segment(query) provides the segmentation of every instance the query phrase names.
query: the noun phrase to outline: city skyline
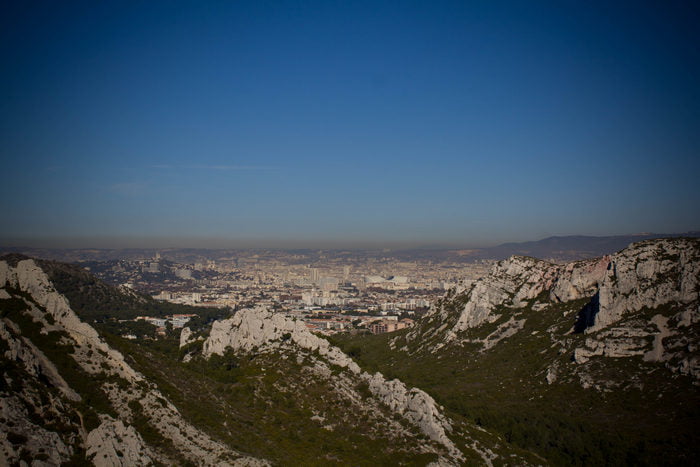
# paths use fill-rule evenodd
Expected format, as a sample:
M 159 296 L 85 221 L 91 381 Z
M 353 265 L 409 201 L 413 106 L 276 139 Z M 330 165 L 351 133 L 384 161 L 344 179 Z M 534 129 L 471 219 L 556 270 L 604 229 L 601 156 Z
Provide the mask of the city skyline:
M 0 244 L 85 247 L 388 246 L 490 246 L 505 242 L 535 240 L 554 235 L 619 235 L 643 232 L 678 233 L 700 229 L 700 193 L 696 182 L 700 169 L 700 60 L 697 5 L 682 3 L 546 4 L 437 2 L 373 3 L 294 2 L 215 4 L 153 2 L 129 5 L 78 3 L 68 5 L 48 3 L 2 5 L 0 51 L 6 71 L 2 76 L 1 155 L 5 176 L 0 187 Z

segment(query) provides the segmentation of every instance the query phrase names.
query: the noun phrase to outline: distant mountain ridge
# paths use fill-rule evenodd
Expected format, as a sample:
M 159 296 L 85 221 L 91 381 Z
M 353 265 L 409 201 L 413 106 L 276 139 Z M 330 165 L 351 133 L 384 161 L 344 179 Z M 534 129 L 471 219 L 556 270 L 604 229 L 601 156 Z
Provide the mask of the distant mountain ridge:
M 589 259 L 615 253 L 636 242 L 660 238 L 693 237 L 700 237 L 700 230 L 676 234 L 665 234 L 645 233 L 628 235 L 608 236 L 584 236 L 580 235 L 568 236 L 552 236 L 541 240 L 524 242 L 511 242 L 492 247 L 481 249 L 474 255 L 478 257 L 499 260 L 506 259 L 512 255 L 529 256 L 541 259 L 552 259 L 558 261 L 571 261 L 583 259 Z
M 5 246 L 0 245 L 0 254 L 19 254 L 31 257 L 71 263 L 76 262 L 97 261 L 132 260 L 152 258 L 158 253 L 163 257 L 162 261 L 170 260 L 179 263 L 191 263 L 208 259 L 219 260 L 227 260 L 237 257 L 243 252 L 265 253 L 284 251 L 296 256 L 295 262 L 301 264 L 310 263 L 330 258 L 356 259 L 361 257 L 390 258 L 402 261 L 429 260 L 433 261 L 472 262 L 478 260 L 502 260 L 514 255 L 528 256 L 560 262 L 588 259 L 618 252 L 634 242 L 658 238 L 688 237 L 693 238 L 700 237 L 700 230 L 681 233 L 646 233 L 610 236 L 587 236 L 583 235 L 561 236 L 553 236 L 534 241 L 504 243 L 493 247 L 477 248 L 462 248 L 435 246 L 408 248 L 369 249 L 365 248 L 298 249 L 276 248 L 234 248 L 230 249 L 212 248 L 166 248 L 162 249 L 144 248 L 109 249 L 105 248 L 52 248 Z

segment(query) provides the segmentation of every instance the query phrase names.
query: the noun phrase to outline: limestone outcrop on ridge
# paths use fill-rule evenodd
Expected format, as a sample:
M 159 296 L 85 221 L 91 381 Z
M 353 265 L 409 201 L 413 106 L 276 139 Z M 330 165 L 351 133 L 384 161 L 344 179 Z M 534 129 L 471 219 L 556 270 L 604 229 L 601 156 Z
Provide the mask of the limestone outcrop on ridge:
M 700 311 L 700 243 L 699 239 L 669 238 L 638 242 L 615 254 L 597 259 L 562 264 L 554 264 L 528 257 L 515 257 L 496 263 L 485 277 L 478 280 L 468 289 L 451 292 L 429 312 L 421 324 L 407 333 L 404 349 L 409 352 L 436 351 L 447 346 L 479 343 L 484 352 L 518 333 L 532 317 L 532 313 L 551 314 L 553 309 L 569 309 L 568 304 L 578 306 L 576 315 L 559 317 L 570 321 L 565 330 L 549 331 L 554 345 L 570 341 L 576 343 L 576 347 L 570 349 L 573 363 L 585 363 L 594 357 L 621 358 L 639 356 L 646 362 L 657 362 L 678 373 L 700 377 L 700 356 L 698 350 Z M 479 333 L 489 326 L 496 328 L 483 337 Z M 586 338 L 571 341 L 567 336 L 582 335 Z M 552 369 L 549 379 L 556 378 Z

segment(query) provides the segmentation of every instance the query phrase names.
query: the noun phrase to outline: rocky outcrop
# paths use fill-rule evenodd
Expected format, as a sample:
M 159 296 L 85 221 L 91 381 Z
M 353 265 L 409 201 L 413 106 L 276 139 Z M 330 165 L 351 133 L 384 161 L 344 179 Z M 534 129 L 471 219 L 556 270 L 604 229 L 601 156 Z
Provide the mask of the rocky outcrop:
M 608 257 L 597 260 L 572 263 L 562 266 L 527 257 L 512 257 L 508 260 L 496 263 L 486 277 L 477 281 L 471 290 L 450 337 L 462 331 L 477 327 L 486 322 L 495 322 L 500 315 L 497 308 L 523 308 L 542 295 L 553 301 L 564 302 L 592 295 L 603 276 L 609 262 Z
M 101 424 L 87 435 L 86 443 L 86 455 L 96 467 L 147 465 L 152 464 L 152 460 L 149 454 L 150 450 L 145 446 L 141 437 L 133 427 L 124 425 L 120 420 L 115 420 L 104 414 L 101 418 Z
M 616 327 L 607 329 L 595 338 L 587 338 L 583 347 L 575 348 L 573 356 L 574 361 L 578 363 L 584 363 L 589 360 L 592 356 L 601 356 L 615 358 L 636 356 L 637 355 L 644 355 L 648 344 L 647 337 L 649 334 L 642 329 L 631 327 Z
M 611 260 L 611 256 L 607 255 L 598 259 L 585 261 L 579 261 L 566 264 L 558 269 L 557 279 L 550 290 L 549 297 L 550 301 L 557 302 L 567 302 L 593 296 L 596 292 L 609 267 Z
M 179 347 L 180 348 L 184 347 L 186 345 L 194 340 L 195 339 L 191 339 L 193 333 L 189 327 L 183 327 L 180 334 Z
M 432 340 L 433 350 L 438 349 L 450 343 L 482 342 L 485 351 L 505 338 L 509 337 L 523 327 L 524 320 L 514 320 L 516 324 L 500 325 L 498 330 L 485 339 L 464 338 L 465 332 L 496 321 L 504 315 L 529 306 L 533 309 L 542 310 L 550 303 L 566 302 L 594 295 L 608 268 L 610 257 L 593 260 L 575 262 L 564 265 L 553 264 L 533 258 L 514 256 L 507 260 L 496 263 L 485 277 L 478 280 L 469 288 L 463 291 L 453 290 L 447 298 L 429 312 L 425 320 L 430 326 L 418 326 L 407 333 L 407 342 L 413 342 L 416 349 L 424 348 L 426 341 Z
M 366 382 L 371 393 L 395 413 L 402 416 L 432 440 L 443 445 L 452 459 L 458 461 L 463 459 L 463 455 L 446 434 L 452 430 L 451 424 L 441 412 L 434 400 L 425 392 L 415 388 L 407 388 L 405 384 L 398 380 L 388 380 L 379 373 L 372 375 L 362 371 L 356 363 L 338 348 L 331 345 L 328 341 L 309 332 L 304 323 L 279 313 L 273 313 L 263 307 L 240 310 L 231 318 L 213 323 L 210 335 L 204 342 L 203 353 L 205 357 L 215 354 L 223 355 L 228 349 L 236 351 L 273 351 L 292 346 L 317 354 L 330 364 L 343 368 L 360 380 Z M 319 374 L 324 374 L 321 363 Z
M 212 354 L 222 355 L 227 349 L 246 351 L 264 347 L 269 348 L 275 348 L 283 345 L 288 341 L 292 342 L 305 349 L 318 352 L 331 363 L 346 368 L 357 375 L 361 372 L 359 366 L 339 349 L 333 346 L 326 340 L 315 335 L 308 331 L 304 323 L 277 313 L 273 313 L 263 307 L 259 307 L 240 311 L 231 318 L 213 323 L 209 337 L 205 341 L 203 347 L 203 355 L 207 357 Z
M 28 386 L 22 392 L 11 396 L 0 397 L 0 465 L 21 465 L 19 460 L 28 458 L 45 462 L 31 465 L 59 465 L 70 460 L 75 451 L 74 446 L 80 444 L 80 439 L 77 434 L 66 438 L 53 431 L 33 422 L 30 416 L 36 414 L 29 412 L 28 407 L 42 407 L 37 400 L 39 395 Z M 54 422 L 70 423 L 60 416 L 60 412 L 55 411 L 51 414 Z
M 700 239 L 653 239 L 635 244 L 611 256 L 559 265 L 525 257 L 515 257 L 495 264 L 488 274 L 463 291 L 451 291 L 403 338 L 394 338 L 392 343 L 410 354 L 434 353 L 448 346 L 480 345 L 479 352 L 487 352 L 517 336 L 518 345 L 533 341 L 526 336 L 546 336 L 542 352 L 548 347 L 558 349 L 558 354 L 570 356 L 565 360 L 553 360 L 541 373 L 543 381 L 553 384 L 572 374 L 585 386 L 607 391 L 626 383 L 622 372 L 618 381 L 614 382 L 604 375 L 605 359 L 640 359 L 634 364 L 619 363 L 632 374 L 641 371 L 641 362 L 665 367 L 674 373 L 689 376 L 700 385 L 700 345 Z
M 600 285 L 595 305 L 588 310 L 589 315 L 587 321 L 591 324 L 584 331 L 593 332 L 602 329 L 622 319 L 626 314 L 633 313 L 645 308 L 653 309 L 671 303 L 688 306 L 688 310 L 692 313 L 697 311 L 697 307 L 689 306 L 698 301 L 700 292 L 700 253 L 697 239 L 666 239 L 668 240 L 648 241 L 635 244 L 613 256 Z
M 680 309 L 687 322 L 697 322 L 700 270 L 700 241 L 696 239 L 659 239 L 637 243 L 611 256 L 559 265 L 527 257 L 513 257 L 495 264 L 488 275 L 476 281 L 470 289 L 453 295 L 429 313 L 426 320 L 431 326 L 418 326 L 407 333 L 407 341 L 415 343 L 418 348 L 431 338 L 434 350 L 451 343 L 482 342 L 485 351 L 504 338 L 512 336 L 518 329 L 501 320 L 500 327 L 486 338 L 476 339 L 468 337 L 466 331 L 479 328 L 484 324 L 497 322 L 504 315 L 514 320 L 518 310 L 526 308 L 545 313 L 550 305 L 588 299 L 571 331 L 592 334 L 610 327 L 628 315 L 632 315 L 644 309 L 654 309 L 668 304 Z M 655 334 L 643 329 L 632 330 L 624 326 L 618 329 L 610 329 L 587 341 L 585 346 L 577 349 L 575 361 L 584 361 L 594 355 L 617 356 L 642 355 L 649 351 L 648 344 Z M 647 355 L 647 359 L 662 360 L 658 355 L 664 339 L 676 332 L 665 328 L 657 334 L 656 353 Z M 523 328 L 524 320 L 516 320 L 519 328 Z
M 500 262 L 494 265 L 488 276 L 488 280 L 478 280 L 469 293 L 469 297 L 452 332 L 458 332 L 479 326 L 483 323 L 495 321 L 498 316 L 494 311 L 500 306 L 522 307 L 530 300 L 538 296 L 543 290 L 551 288 L 555 280 L 558 270 L 556 266 L 533 258 L 521 257 L 513 257 L 509 260 Z
M 662 240 L 640 242 L 613 256 L 610 265 L 596 294 L 591 301 L 581 312 L 575 329 L 587 335 L 584 345 L 576 348 L 573 354 L 574 362 L 585 363 L 593 356 L 620 357 L 641 356 L 646 362 L 663 364 L 674 372 L 700 378 L 700 357 L 697 346 L 700 336 L 694 323 L 700 322 L 700 242 L 696 239 Z
M 15 267 L 10 267 L 6 261 L 0 261 L 0 287 L 8 286 L 16 288 L 30 295 L 33 301 L 42 308 L 61 329 L 67 332 L 76 345 L 107 356 L 110 362 L 110 367 L 117 372 L 118 376 L 133 382 L 143 379 L 133 369 L 126 364 L 122 355 L 107 345 L 99 336 L 96 330 L 88 324 L 81 321 L 70 307 L 66 298 L 57 292 L 42 269 L 38 267 L 32 259 L 20 260 Z
M 423 391 L 415 388 L 409 388 L 402 382 L 396 379 L 389 381 L 379 372 L 371 376 L 364 372 L 363 377 L 369 384 L 370 391 L 395 412 L 405 417 L 431 439 L 438 442 L 447 447 L 451 455 L 456 459 L 463 459 L 462 455 L 446 434 L 451 431 L 450 423 L 440 411 L 433 398 Z
M 54 387 L 61 391 L 66 398 L 73 401 L 80 401 L 81 397 L 67 384 L 51 361 L 30 341 L 23 337 L 19 336 L 19 331 L 15 325 L 9 320 L 5 319 L 0 322 L 0 339 L 4 340 L 9 348 L 5 352 L 5 357 L 21 363 L 26 371 L 32 376 L 38 378 L 44 378 Z M 8 327 L 12 328 L 13 332 L 9 332 Z

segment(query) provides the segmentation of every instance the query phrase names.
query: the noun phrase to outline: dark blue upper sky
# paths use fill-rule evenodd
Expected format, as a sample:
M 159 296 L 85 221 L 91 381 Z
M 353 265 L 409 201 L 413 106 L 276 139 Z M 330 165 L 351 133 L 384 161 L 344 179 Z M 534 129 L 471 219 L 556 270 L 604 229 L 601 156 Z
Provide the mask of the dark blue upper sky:
M 29 244 L 39 238 L 80 238 L 88 244 L 109 243 L 105 238 L 167 239 L 174 244 L 206 244 L 206 238 L 301 242 L 455 244 L 474 245 L 533 239 L 555 234 L 605 234 L 683 231 L 700 228 L 700 9 L 697 2 L 577 2 L 438 2 L 265 2 L 235 2 L 4 2 L 0 14 L 0 155 L 2 164 L 0 240 Z

